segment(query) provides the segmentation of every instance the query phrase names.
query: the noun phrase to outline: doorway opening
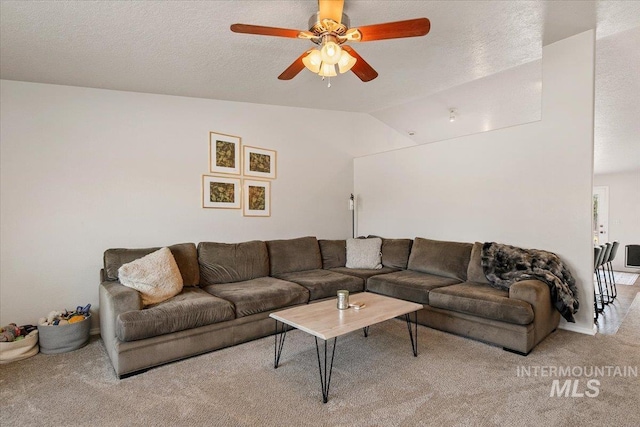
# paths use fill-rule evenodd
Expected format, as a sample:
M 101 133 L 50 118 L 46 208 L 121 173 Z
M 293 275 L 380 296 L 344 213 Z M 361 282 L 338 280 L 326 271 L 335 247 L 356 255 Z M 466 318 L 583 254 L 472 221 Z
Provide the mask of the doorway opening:
M 604 244 L 608 242 L 609 202 L 608 198 L 609 188 L 606 186 L 598 186 L 593 188 L 593 241 L 594 245 Z

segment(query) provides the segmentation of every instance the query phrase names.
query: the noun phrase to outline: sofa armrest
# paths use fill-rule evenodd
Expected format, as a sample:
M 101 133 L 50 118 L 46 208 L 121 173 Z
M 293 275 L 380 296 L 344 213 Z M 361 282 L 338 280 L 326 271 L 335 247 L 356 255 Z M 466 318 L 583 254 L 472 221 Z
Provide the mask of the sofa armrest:
M 123 285 L 117 281 L 105 281 L 100 284 L 99 289 L 100 327 L 101 335 L 110 355 L 115 351 L 116 329 L 116 322 L 119 315 L 126 312 L 141 310 L 143 307 L 141 296 L 139 292 Z
M 527 302 L 531 305 L 534 312 L 534 340 L 533 347 L 541 341 L 554 330 L 557 328 L 560 320 L 560 314 L 555 308 L 551 299 L 550 291 L 548 285 L 538 280 L 525 280 L 513 284 L 509 289 L 509 297 Z

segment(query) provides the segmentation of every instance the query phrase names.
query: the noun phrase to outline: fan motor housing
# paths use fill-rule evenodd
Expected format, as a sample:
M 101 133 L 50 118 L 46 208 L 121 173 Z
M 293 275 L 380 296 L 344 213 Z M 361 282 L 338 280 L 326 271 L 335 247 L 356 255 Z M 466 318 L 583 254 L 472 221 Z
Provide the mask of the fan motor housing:
M 341 23 L 338 23 L 330 19 L 325 19 L 321 21 L 319 17 L 319 11 L 309 17 L 309 31 L 318 37 L 311 40 L 318 45 L 322 42 L 322 36 L 327 35 L 341 36 L 346 33 L 350 26 L 350 19 L 344 12 L 342 15 Z

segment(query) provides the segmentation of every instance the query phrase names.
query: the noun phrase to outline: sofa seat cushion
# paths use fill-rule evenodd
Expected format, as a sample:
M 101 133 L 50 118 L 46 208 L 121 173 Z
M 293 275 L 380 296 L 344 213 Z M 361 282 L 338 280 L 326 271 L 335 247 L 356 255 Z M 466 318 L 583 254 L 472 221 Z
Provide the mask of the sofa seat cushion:
M 350 292 L 360 292 L 364 290 L 364 279 L 350 275 L 343 274 L 332 271 L 319 269 L 279 274 L 279 278 L 296 283 L 308 289 L 310 296 L 310 300 L 315 300 L 332 296 L 336 296 L 338 290 L 347 290 Z
M 400 270 L 396 268 L 384 267 L 380 269 L 356 269 L 344 267 L 339 267 L 337 268 L 331 268 L 330 270 L 338 273 L 345 274 L 361 278 L 366 281 L 370 277 L 381 274 L 386 274 L 394 272 Z
M 429 304 L 429 294 L 431 290 L 445 286 L 460 283 L 460 280 L 407 270 L 387 274 L 372 276 L 367 281 L 367 290 L 376 293 L 396 298 L 423 304 Z
M 133 341 L 171 333 L 234 319 L 235 314 L 233 305 L 229 302 L 211 295 L 198 288 L 192 287 L 184 287 L 181 293 L 170 299 L 142 310 L 138 310 L 121 313 L 116 319 L 116 336 L 121 341 Z
M 470 282 L 466 282 L 461 284 L 453 285 L 444 288 L 434 289 L 429 296 L 429 305 L 436 308 L 440 308 L 473 315 L 489 319 L 521 325 L 528 325 L 534 320 L 534 314 L 531 305 L 525 301 L 509 298 L 508 290 L 496 289 L 486 284 Z
M 309 292 L 303 287 L 296 284 L 275 278 L 269 277 L 262 277 L 246 281 L 222 284 L 209 285 L 203 288 L 206 292 L 233 303 L 238 318 L 258 313 L 271 311 L 290 306 L 300 304 L 306 304 L 309 300 Z

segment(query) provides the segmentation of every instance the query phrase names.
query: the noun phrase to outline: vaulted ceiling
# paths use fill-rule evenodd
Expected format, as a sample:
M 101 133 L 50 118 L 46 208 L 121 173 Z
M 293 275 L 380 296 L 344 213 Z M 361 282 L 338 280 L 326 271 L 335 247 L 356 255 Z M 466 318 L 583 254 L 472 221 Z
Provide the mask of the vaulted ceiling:
M 0 13 L 0 77 L 4 79 L 300 107 L 369 113 L 403 133 L 414 130 L 413 142 L 422 143 L 539 119 L 539 63 L 542 46 L 592 28 L 597 29 L 596 128 L 595 133 L 596 173 L 640 169 L 639 79 L 640 57 L 640 1 L 345 1 L 345 12 L 350 16 L 352 27 L 428 16 L 432 24 L 430 33 L 424 37 L 351 44 L 380 73 L 378 78 L 365 84 L 350 73 L 333 78 L 331 89 L 317 76 L 304 69 L 293 81 L 278 81 L 277 76 L 311 45 L 309 41 L 231 33 L 229 26 L 236 22 L 306 30 L 309 17 L 317 10 L 317 1 L 134 1 L 130 2 L 110 1 L 91 2 L 59 1 L 28 2 L 2 0 Z M 448 107 L 457 107 L 461 119 L 454 128 L 448 123 Z M 430 132 L 420 130 L 428 121 Z

